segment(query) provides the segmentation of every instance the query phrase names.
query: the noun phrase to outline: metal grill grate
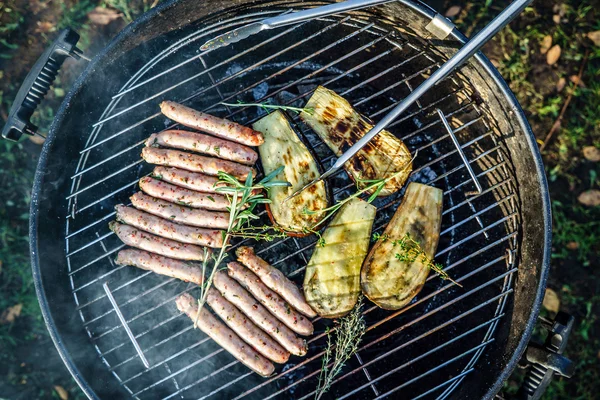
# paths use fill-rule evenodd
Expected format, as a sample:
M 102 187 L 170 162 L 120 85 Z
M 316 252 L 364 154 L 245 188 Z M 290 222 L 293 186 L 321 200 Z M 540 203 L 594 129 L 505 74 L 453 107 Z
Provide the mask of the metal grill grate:
M 247 9 L 243 14 L 225 13 L 219 23 L 194 29 L 177 40 L 140 69 L 113 98 L 93 128 L 72 177 L 71 193 L 66 199 L 70 211 L 66 218 L 66 246 L 70 280 L 79 316 L 99 356 L 122 386 L 135 398 L 301 398 L 314 396 L 325 340 L 325 329 L 332 321 L 315 319 L 316 334 L 309 341 L 309 352 L 305 358 L 294 357 L 267 380 L 254 375 L 192 326 L 188 318 L 177 312 L 173 301 L 181 292 L 197 290 L 191 285 L 133 268 L 114 265 L 112 258 L 123 246 L 107 228 L 115 204 L 127 203 L 138 179 L 152 169 L 138 157 L 148 134 L 172 126 L 156 111 L 162 98 L 180 102 L 248 125 L 265 113 L 261 109 L 231 108 L 218 105 L 220 101 L 274 102 L 301 106 L 319 83 L 338 92 L 369 117 L 376 120 L 421 82 L 444 60 L 436 51 L 409 34 L 403 34 L 364 11 L 342 17 L 322 19 L 261 34 L 236 45 L 199 55 L 198 46 L 213 35 L 287 9 L 272 7 L 268 11 Z M 493 341 L 496 328 L 502 322 L 516 267 L 518 211 L 515 205 L 516 190 L 502 142 L 491 117 L 482 111 L 476 90 L 462 76 L 454 74 L 429 93 L 389 128 L 418 154 L 412 179 L 444 189 L 444 217 L 437 258 L 463 289 L 431 275 L 422 291 L 410 305 L 396 312 L 383 311 L 369 303 L 363 311 L 369 327 L 358 352 L 335 381 L 331 393 L 337 398 L 385 398 L 401 390 L 403 398 L 446 397 L 477 367 L 477 360 Z M 258 254 L 299 282 L 316 241 L 311 238 L 291 238 L 257 245 Z M 378 211 L 373 231 L 381 231 L 401 200 L 400 194 L 376 200 Z M 332 152 L 296 118 L 296 124 L 325 167 L 335 160 Z M 343 171 L 331 179 L 336 200 L 351 194 L 353 185 Z M 145 368 L 133 344 L 140 347 L 151 368 Z M 102 285 L 109 282 L 111 297 Z

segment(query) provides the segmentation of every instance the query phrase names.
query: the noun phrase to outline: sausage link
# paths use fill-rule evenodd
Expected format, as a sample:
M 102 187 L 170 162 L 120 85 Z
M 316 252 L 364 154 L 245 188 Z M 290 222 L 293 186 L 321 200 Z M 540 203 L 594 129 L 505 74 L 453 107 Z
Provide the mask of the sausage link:
M 132 207 L 127 207 L 123 205 L 117 205 L 115 208 L 117 221 L 121 222 L 147 232 L 169 239 L 184 243 L 219 248 L 223 246 L 223 231 L 219 230 L 212 230 L 178 224 L 173 222 L 136 209 Z
M 307 352 L 307 346 L 306 341 L 298 337 L 285 325 L 276 318 L 238 283 L 227 275 L 226 271 L 220 271 L 215 274 L 213 281 L 215 288 L 219 290 L 223 296 L 244 313 L 256 324 L 282 345 L 289 353 L 299 356 L 304 356 Z
M 161 255 L 183 260 L 203 260 L 205 251 L 202 247 L 190 244 L 185 244 L 150 234 L 127 225 L 121 224 L 113 220 L 108 227 L 127 245 Z
M 298 311 L 309 317 L 314 318 L 317 314 L 309 305 L 300 289 L 279 270 L 273 267 L 261 258 L 255 255 L 254 251 L 251 247 L 245 246 L 241 246 L 236 250 L 236 254 L 239 261 L 255 273 L 267 287 L 279 294 L 282 298 Z
M 226 299 L 215 288 L 210 288 L 206 299 L 207 303 L 222 320 L 247 343 L 260 353 L 272 361 L 278 363 L 285 363 L 289 358 L 290 353 L 285 350 L 266 333 L 259 328 L 245 315 Z
M 181 205 L 188 206 L 194 208 L 202 208 L 212 210 L 225 211 L 230 204 L 229 200 L 224 196 L 220 194 L 213 194 L 198 192 L 173 185 L 156 179 L 151 177 L 142 177 L 139 182 L 139 187 L 145 193 L 153 197 Z
M 200 312 L 198 320 L 198 327 L 224 349 L 243 364 L 260 375 L 266 377 L 272 375 L 274 371 L 274 366 L 272 363 L 249 346 L 234 332 L 216 318 L 204 307 Z M 192 295 L 185 293 L 176 299 L 177 308 L 195 322 L 198 309 L 196 301 Z
M 152 176 L 163 181 L 188 189 L 208 193 L 217 193 L 217 187 L 225 186 L 223 182 L 219 182 L 218 178 L 201 173 L 194 172 L 172 167 L 156 166 L 152 172 Z
M 264 138 L 262 133 L 228 120 L 209 115 L 193 109 L 171 101 L 163 101 L 160 105 L 161 111 L 166 117 L 185 126 L 200 130 L 207 133 L 243 144 L 250 146 L 258 146 L 264 143 Z
M 125 249 L 119 251 L 114 262 L 119 265 L 127 265 L 134 266 L 141 269 L 151 271 L 158 274 L 175 278 L 183 281 L 190 282 L 200 285 L 203 283 L 203 279 L 201 266 L 196 264 L 190 263 L 135 249 Z
M 206 154 L 223 159 L 241 163 L 248 165 L 252 165 L 258 160 L 258 154 L 250 148 L 241 144 L 234 142 L 199 133 L 182 130 L 167 130 L 151 135 L 147 141 L 145 146 L 152 147 L 160 146 L 179 149 Z
M 143 147 L 141 156 L 147 163 L 172 167 L 176 167 L 194 172 L 199 172 L 214 176 L 218 176 L 218 172 L 224 172 L 233 176 L 244 181 L 251 171 L 255 177 L 256 171 L 251 167 L 231 161 L 189 153 L 177 150 L 162 149 L 151 147 Z
M 262 282 L 253 272 L 236 262 L 230 262 L 228 265 L 228 274 L 245 288 L 275 316 L 296 333 L 306 336 L 312 334 L 314 329 L 312 323 L 303 315 L 298 313 L 277 294 L 268 288 Z
M 211 211 L 200 209 L 194 209 L 174 204 L 145 194 L 141 192 L 136 192 L 130 199 L 134 207 L 160 217 L 180 223 L 193 226 L 220 229 L 227 229 L 229 221 L 229 213 L 225 212 Z

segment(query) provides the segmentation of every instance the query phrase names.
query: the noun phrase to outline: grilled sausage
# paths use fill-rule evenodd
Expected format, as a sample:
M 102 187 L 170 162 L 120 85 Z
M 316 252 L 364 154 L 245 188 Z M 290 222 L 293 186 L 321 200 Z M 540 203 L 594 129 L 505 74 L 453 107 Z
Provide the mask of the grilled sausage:
M 183 281 L 190 282 L 200 285 L 203 283 L 202 269 L 200 265 L 173 259 L 148 252 L 135 249 L 125 249 L 119 251 L 114 262 L 119 265 L 130 265 L 144 270 L 148 270 L 158 274 L 175 278 Z
M 141 192 L 136 192 L 130 199 L 134 207 L 160 217 L 180 223 L 193 226 L 220 229 L 227 229 L 229 221 L 229 213 L 225 212 L 210 211 L 201 209 L 194 209 L 178 205 L 149 196 Z
M 215 274 L 213 281 L 215 288 L 219 290 L 223 296 L 244 313 L 245 315 L 277 341 L 288 351 L 292 354 L 299 356 L 304 356 L 307 352 L 307 345 L 305 340 L 299 338 L 285 325 L 276 318 L 249 293 L 233 279 L 229 277 L 225 271 L 220 271 Z
M 139 182 L 139 186 L 142 191 L 151 196 L 160 199 L 181 205 L 188 206 L 194 208 L 202 208 L 210 210 L 214 210 L 225 211 L 230 204 L 229 200 L 225 196 L 218 194 L 211 194 L 199 192 L 183 188 L 149 177 L 142 177 Z
M 210 288 L 206 299 L 207 303 L 222 320 L 247 343 L 260 353 L 272 361 L 278 363 L 285 363 L 289 358 L 290 353 L 283 348 L 266 333 L 259 328 L 245 315 L 226 299 L 215 288 Z
M 143 147 L 141 156 L 147 163 L 180 168 L 194 172 L 199 172 L 214 176 L 218 176 L 218 172 L 224 172 L 242 180 L 246 178 L 251 171 L 256 176 L 255 170 L 251 167 L 234 162 L 190 153 L 176 150 L 153 148 L 155 147 Z
M 274 365 L 244 342 L 238 335 L 222 323 L 216 318 L 204 307 L 200 312 L 198 320 L 198 326 L 204 333 L 210 337 L 225 350 L 246 366 L 260 375 L 266 377 L 271 375 L 274 371 Z M 197 302 L 191 294 L 185 293 L 176 299 L 177 308 L 195 322 L 198 311 Z
M 300 289 L 280 271 L 270 265 L 260 257 L 256 256 L 253 249 L 247 246 L 243 246 L 236 249 L 236 254 L 239 261 L 255 273 L 269 289 L 273 290 L 298 311 L 309 317 L 313 318 L 318 314 L 310 307 Z
M 228 120 L 212 116 L 171 101 L 163 101 L 160 105 L 162 113 L 168 118 L 188 127 L 194 128 L 213 135 L 250 146 L 258 146 L 264 143 L 264 138 L 262 133 Z
M 266 287 L 254 273 L 237 262 L 230 262 L 228 265 L 228 274 L 245 288 L 275 316 L 292 330 L 298 334 L 307 336 L 313 334 L 313 325 L 306 317 L 298 313 L 277 294 Z
M 169 130 L 151 135 L 147 141 L 145 146 L 152 147 L 160 146 L 181 149 L 211 155 L 223 159 L 237 162 L 248 165 L 253 165 L 258 158 L 258 154 L 250 148 L 241 144 L 207 135 L 199 133 L 182 130 Z
M 181 243 L 144 232 L 133 227 L 113 221 L 109 224 L 109 228 L 127 245 L 161 255 L 183 260 L 203 260 L 205 251 L 202 247 L 190 244 Z
M 173 222 L 136 209 L 132 207 L 127 207 L 123 205 L 117 205 L 115 208 L 117 221 L 127 224 L 147 232 L 169 239 L 184 243 L 219 248 L 223 246 L 223 231 L 219 230 L 212 230 L 178 224 Z
M 218 178 L 201 173 L 194 172 L 172 167 L 156 166 L 152 172 L 152 176 L 163 181 L 192 190 L 208 193 L 217 193 L 217 187 L 226 185 L 219 183 Z

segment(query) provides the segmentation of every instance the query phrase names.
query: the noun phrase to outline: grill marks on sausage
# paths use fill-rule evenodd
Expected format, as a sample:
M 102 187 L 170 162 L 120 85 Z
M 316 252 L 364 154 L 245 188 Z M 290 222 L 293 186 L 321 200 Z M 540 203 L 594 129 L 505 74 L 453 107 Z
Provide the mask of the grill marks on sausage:
M 266 377 L 272 375 L 274 371 L 274 366 L 271 362 L 248 345 L 233 331 L 222 323 L 216 318 L 205 308 L 200 311 L 198 322 L 198 327 L 224 349 L 246 366 L 260 375 Z M 186 293 L 176 299 L 177 308 L 191 319 L 195 321 L 198 310 L 196 300 L 190 294 Z
M 297 312 L 276 293 L 268 288 L 253 272 L 236 262 L 230 262 L 228 265 L 228 272 L 229 276 L 237 281 L 246 289 L 277 318 L 295 332 L 301 335 L 307 336 L 312 334 L 314 330 L 312 323 L 303 315 Z
M 117 221 L 121 222 L 147 232 L 169 239 L 184 243 L 219 248 L 223 246 L 223 231 L 206 229 L 178 224 L 166 219 L 161 218 L 135 208 L 122 205 L 117 205 L 115 208 Z
M 263 135 L 259 132 L 231 121 L 213 116 L 193 109 L 171 101 L 163 101 L 160 105 L 161 111 L 166 117 L 185 126 L 193 128 L 210 134 L 216 136 L 249 146 L 258 146 L 264 143 Z
M 217 187 L 222 186 L 219 182 L 218 178 L 201 173 L 198 173 L 172 167 L 156 166 L 152 173 L 152 177 L 184 188 L 206 193 L 217 193 Z
M 142 150 L 142 158 L 149 163 L 153 164 L 179 168 L 194 172 L 199 172 L 214 176 L 217 176 L 220 171 L 227 173 L 241 180 L 245 179 L 251 171 L 255 177 L 256 171 L 249 166 L 226 160 L 194 154 L 177 150 L 154 148 L 156 147 L 144 147 Z
M 201 208 L 209 210 L 225 211 L 229 206 L 229 200 L 224 196 L 220 194 L 212 194 L 199 192 L 179 187 L 156 179 L 151 177 L 145 177 L 140 179 L 139 184 L 140 189 L 145 193 L 150 196 L 177 204 L 195 208 Z
M 162 275 L 201 285 L 203 281 L 201 266 L 193 263 L 177 260 L 137 249 L 125 249 L 119 251 L 115 260 L 115 264 L 122 265 L 134 266 L 141 269 L 150 271 Z
M 208 292 L 206 300 L 208 304 L 225 323 L 247 343 L 260 353 L 272 361 L 278 363 L 285 363 L 289 358 L 290 353 L 284 349 L 277 343 L 265 332 L 258 328 L 245 314 L 241 312 L 215 289 L 211 288 Z
M 241 144 L 207 135 L 199 133 L 182 130 L 169 130 L 151 135 L 146 142 L 146 147 L 154 147 L 158 146 L 181 149 L 191 151 L 197 153 L 201 153 L 247 165 L 252 165 L 258 160 L 258 154 L 249 147 Z
M 309 317 L 313 318 L 318 314 L 309 306 L 299 288 L 280 271 L 269 264 L 261 258 L 256 255 L 251 247 L 245 246 L 241 246 L 236 251 L 236 255 L 239 261 L 257 275 L 267 287 L 277 293 L 293 307 L 298 311 Z

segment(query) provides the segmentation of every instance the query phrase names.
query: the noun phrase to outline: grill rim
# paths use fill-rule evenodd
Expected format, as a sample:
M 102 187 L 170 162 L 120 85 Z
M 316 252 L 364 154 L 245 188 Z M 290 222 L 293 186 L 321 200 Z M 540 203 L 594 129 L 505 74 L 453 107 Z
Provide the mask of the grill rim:
M 82 374 L 65 343 L 52 314 L 51 306 L 44 287 L 39 251 L 38 229 L 40 216 L 43 218 L 40 206 L 49 157 L 73 98 L 80 92 L 96 69 L 111 61 L 110 55 L 119 51 L 120 47 L 136 41 L 136 31 L 143 30 L 145 24 L 152 21 L 168 10 L 184 3 L 186 0 L 169 0 L 144 14 L 125 28 L 104 48 L 96 55 L 77 79 L 59 107 L 48 133 L 39 158 L 32 189 L 29 228 L 31 263 L 34 285 L 44 320 L 51 338 L 65 365 L 82 390 L 89 398 L 98 399 L 98 395 Z M 510 375 L 527 347 L 539 314 L 545 291 L 549 270 L 551 242 L 551 213 L 549 193 L 541 155 L 537 147 L 535 138 L 521 107 L 498 71 L 482 53 L 478 52 L 473 58 L 479 68 L 483 69 L 480 75 L 487 75 L 489 83 L 500 90 L 498 95 L 509 107 L 525 138 L 532 156 L 540 192 L 540 199 L 542 204 L 543 246 L 542 257 L 536 291 L 531 310 L 520 338 L 511 356 L 483 398 L 492 399 L 501 388 L 503 383 Z M 403 4 L 426 18 L 433 18 L 437 12 L 419 1 L 401 0 Z M 467 39 L 465 35 L 454 29 L 449 36 L 463 46 Z M 238 0 L 234 3 L 246 3 Z M 106 376 L 110 376 L 110 372 L 106 372 Z

